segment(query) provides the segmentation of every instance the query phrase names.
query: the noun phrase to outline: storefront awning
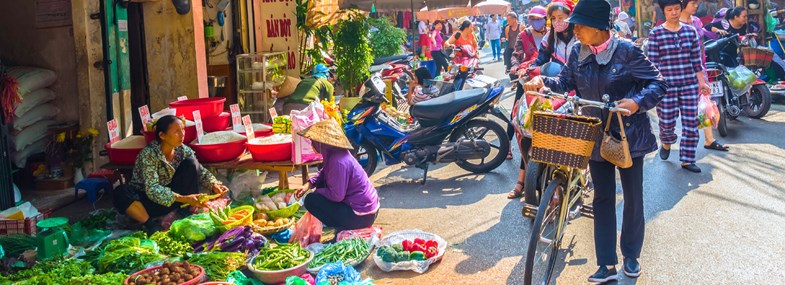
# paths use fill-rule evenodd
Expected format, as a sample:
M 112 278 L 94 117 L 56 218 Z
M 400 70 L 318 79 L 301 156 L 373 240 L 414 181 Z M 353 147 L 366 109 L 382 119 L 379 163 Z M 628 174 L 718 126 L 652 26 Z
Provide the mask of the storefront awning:
M 371 11 L 371 6 L 375 3 L 375 7 L 377 11 L 389 11 L 412 10 L 413 7 L 416 12 L 427 6 L 431 10 L 449 7 L 465 7 L 469 4 L 470 0 L 409 0 L 344 0 L 340 8 L 348 8 L 355 7 L 361 10 L 367 11 Z M 473 2 L 480 2 L 476 0 Z

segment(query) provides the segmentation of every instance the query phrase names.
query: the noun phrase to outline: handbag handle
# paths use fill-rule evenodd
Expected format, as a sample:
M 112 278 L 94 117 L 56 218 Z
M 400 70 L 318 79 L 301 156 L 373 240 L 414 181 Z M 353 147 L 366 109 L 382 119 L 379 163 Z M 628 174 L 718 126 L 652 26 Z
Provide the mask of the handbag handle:
M 626 140 L 626 135 L 623 124 L 621 114 L 618 112 L 613 112 L 618 118 L 619 123 L 620 127 L 620 131 L 621 139 L 622 141 Z M 612 120 L 612 114 L 609 114 L 608 118 L 604 132 L 609 133 L 610 128 L 610 124 Z

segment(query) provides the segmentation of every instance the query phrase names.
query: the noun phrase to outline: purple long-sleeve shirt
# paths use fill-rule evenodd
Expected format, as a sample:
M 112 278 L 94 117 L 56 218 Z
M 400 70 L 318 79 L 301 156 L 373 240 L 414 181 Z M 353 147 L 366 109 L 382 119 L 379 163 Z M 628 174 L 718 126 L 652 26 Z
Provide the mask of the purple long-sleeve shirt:
M 334 147 L 329 145 L 313 142 L 314 148 L 323 155 L 323 168 L 313 177 L 308 181 L 316 188 L 315 193 L 319 193 L 329 200 L 336 202 L 342 202 L 350 206 L 357 215 L 367 215 L 376 213 L 379 208 L 379 200 L 377 191 L 360 165 L 348 150 Z

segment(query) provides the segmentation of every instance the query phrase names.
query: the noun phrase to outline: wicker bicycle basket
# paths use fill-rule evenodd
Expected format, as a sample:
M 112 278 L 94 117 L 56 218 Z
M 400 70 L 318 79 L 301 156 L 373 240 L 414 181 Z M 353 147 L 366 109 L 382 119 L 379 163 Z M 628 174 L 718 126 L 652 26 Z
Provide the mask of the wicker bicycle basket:
M 773 51 L 769 49 L 748 47 L 742 47 L 742 53 L 745 66 L 753 67 L 757 67 L 768 68 L 772 61 L 774 53 Z
M 532 160 L 537 162 L 581 169 L 587 168 L 597 137 L 601 132 L 601 121 L 597 118 L 538 111 L 534 113 L 533 120 L 532 145 Z

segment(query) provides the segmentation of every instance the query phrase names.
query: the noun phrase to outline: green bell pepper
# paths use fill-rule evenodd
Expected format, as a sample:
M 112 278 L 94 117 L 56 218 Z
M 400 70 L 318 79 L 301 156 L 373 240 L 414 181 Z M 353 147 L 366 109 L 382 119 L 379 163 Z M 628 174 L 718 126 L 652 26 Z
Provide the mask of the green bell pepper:
M 415 251 L 410 254 L 411 261 L 412 260 L 418 260 L 420 261 L 425 260 L 427 259 L 424 252 L 420 251 Z

